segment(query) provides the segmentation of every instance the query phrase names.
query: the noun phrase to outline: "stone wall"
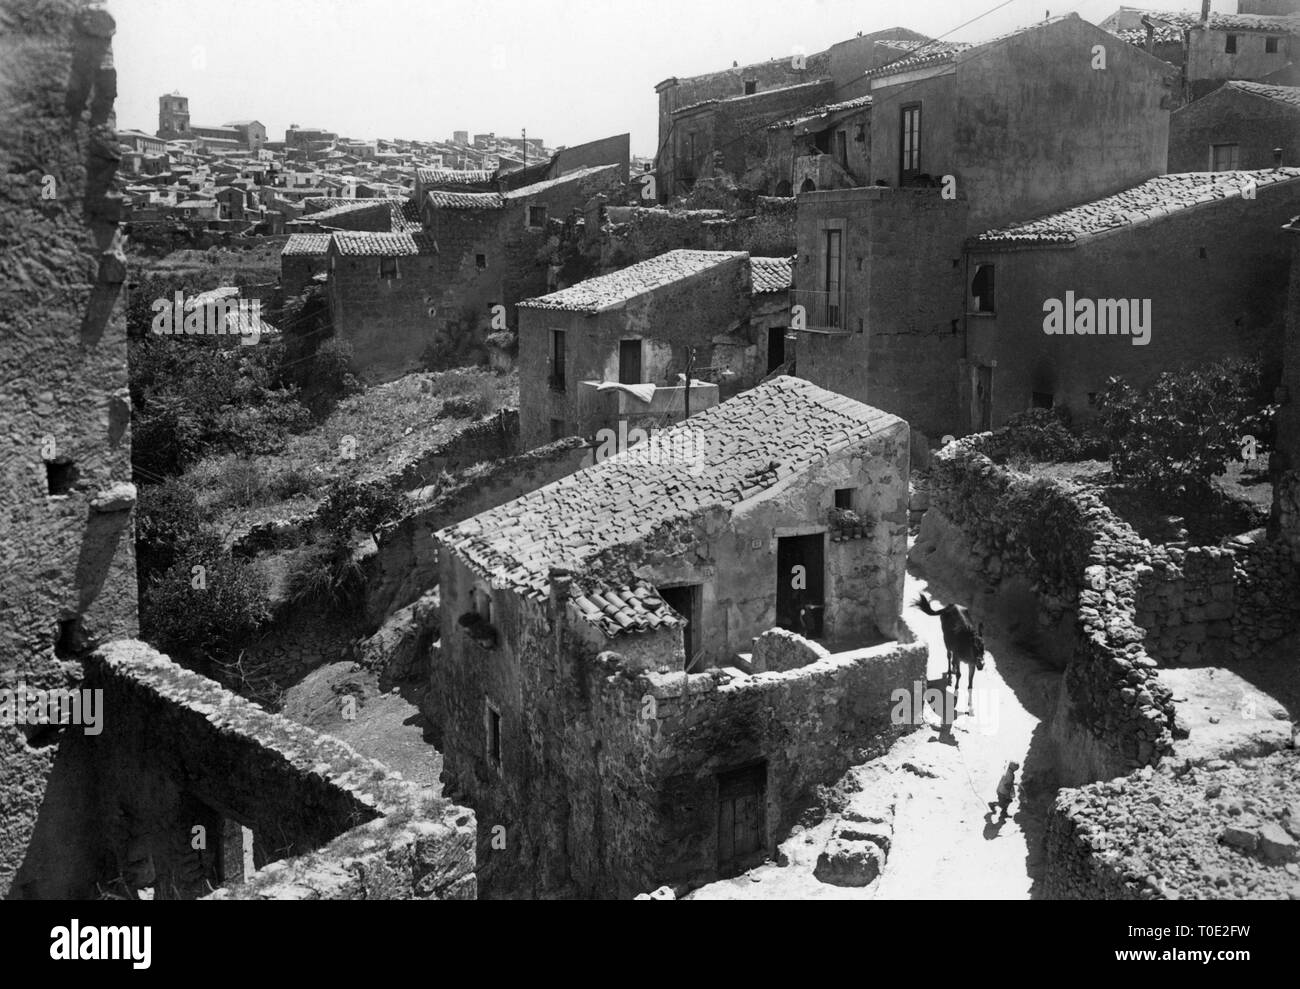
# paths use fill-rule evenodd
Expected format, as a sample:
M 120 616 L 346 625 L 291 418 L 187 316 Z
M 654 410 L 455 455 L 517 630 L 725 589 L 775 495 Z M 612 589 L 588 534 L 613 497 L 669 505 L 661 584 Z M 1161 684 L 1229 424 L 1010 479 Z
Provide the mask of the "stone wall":
M 1057 746 L 1057 769 L 1068 783 L 1115 777 L 1152 763 L 1171 750 L 1174 710 L 1170 690 L 1158 679 L 1157 663 L 1144 648 L 1145 631 L 1138 623 L 1139 565 L 1149 562 L 1152 547 L 1112 514 L 1096 496 L 1049 480 L 1038 480 L 995 465 L 980 449 L 995 444 L 998 434 L 983 434 L 951 443 L 935 454 L 931 471 L 930 504 L 913 557 L 926 567 L 952 567 L 995 590 L 1005 581 L 1026 582 L 1032 587 L 1042 639 L 1053 639 L 1066 666 L 1051 734 Z
M 599 245 L 599 273 L 615 270 L 675 249 L 726 250 L 746 251 L 755 256 L 790 257 L 796 251 L 795 228 L 796 203 L 794 199 L 761 199 L 753 216 L 732 215 L 720 210 L 673 210 L 651 207 L 607 207 L 608 222 L 602 230 Z
M 123 204 L 114 179 L 120 153 L 114 116 L 116 79 L 111 46 L 115 21 L 101 8 L 79 0 L 0 0 L 0 170 L 6 178 L 0 186 L 0 373 L 6 400 L 0 404 L 0 651 L 0 689 L 72 687 L 82 676 L 75 658 L 97 643 L 137 632 L 137 619 L 130 455 L 125 322 L 120 293 L 127 269 L 118 224 Z M 0 727 L 0 897 L 40 896 L 71 881 L 74 836 L 93 829 L 83 797 L 90 770 L 81 753 L 41 742 L 28 729 Z
M 266 712 L 207 679 L 178 666 L 143 643 L 121 640 L 105 646 L 86 660 L 86 689 L 102 690 L 102 733 L 91 736 L 69 727 L 66 745 L 76 747 L 93 769 L 86 799 L 95 825 L 72 844 L 67 858 L 80 866 L 79 874 L 56 886 L 36 877 L 28 895 L 84 898 L 120 880 L 129 891 L 152 888 L 154 898 L 192 898 L 233 879 L 253 878 L 255 888 L 264 885 L 265 876 L 244 877 L 241 856 L 224 854 L 222 838 L 231 825 L 252 830 L 255 866 L 327 849 L 308 864 L 330 864 L 355 872 L 355 863 L 330 856 L 352 851 L 333 839 L 368 822 L 402 822 L 422 835 L 421 863 L 442 861 L 445 866 L 436 880 L 406 883 L 406 896 L 474 895 L 473 815 L 441 798 L 431 799 L 382 764 L 361 758 L 345 744 Z M 381 835 L 396 844 L 396 861 L 409 844 L 397 829 L 365 831 L 366 843 Z M 303 868 L 290 860 L 284 868 Z
M 753 673 L 782 672 L 800 668 L 827 658 L 831 654 L 817 642 L 809 640 L 798 634 L 781 628 L 773 628 L 762 633 L 754 639 L 751 664 Z
M 380 278 L 381 257 L 375 256 L 341 256 L 331 247 L 328 289 L 331 317 L 336 336 L 351 345 L 353 368 L 369 384 L 389 381 L 421 368 L 421 356 L 434 339 L 437 325 L 430 314 L 440 259 L 434 253 L 414 254 L 397 257 L 398 278 Z
M 465 471 L 451 487 L 440 489 L 430 501 L 420 503 L 414 512 L 381 534 L 377 553 L 367 563 L 367 615 L 376 623 L 418 598 L 438 583 L 438 553 L 433 533 L 571 474 L 582 466 L 590 450 L 578 437 L 571 437 L 518 455 L 496 459 Z

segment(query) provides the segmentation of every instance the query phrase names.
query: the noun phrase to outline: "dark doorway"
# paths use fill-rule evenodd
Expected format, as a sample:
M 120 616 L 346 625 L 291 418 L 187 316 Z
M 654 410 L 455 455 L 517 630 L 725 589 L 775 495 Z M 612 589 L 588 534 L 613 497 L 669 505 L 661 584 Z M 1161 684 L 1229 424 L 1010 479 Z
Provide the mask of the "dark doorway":
M 765 761 L 754 765 L 718 775 L 718 869 L 723 877 L 734 875 L 759 862 L 765 857 L 765 798 L 767 767 Z
M 625 384 L 637 384 L 642 383 L 642 343 L 641 339 L 620 341 L 619 358 L 619 382 Z
M 778 538 L 777 565 L 777 600 L 776 617 L 778 626 L 810 638 L 820 638 L 822 633 L 822 615 L 824 608 L 824 532 L 810 535 L 782 537 Z
M 683 631 L 683 644 L 685 656 L 684 669 L 693 672 L 700 672 L 701 664 L 695 663 L 702 646 L 698 619 L 702 609 L 701 585 L 685 585 L 681 586 L 658 588 L 658 592 L 663 601 L 684 617 L 687 623 Z
M 768 328 L 767 355 L 767 370 L 769 374 L 785 363 L 785 327 L 778 326 Z
M 806 178 L 801 185 L 800 190 L 801 193 L 812 192 L 816 191 L 816 186 L 814 182 L 811 178 Z

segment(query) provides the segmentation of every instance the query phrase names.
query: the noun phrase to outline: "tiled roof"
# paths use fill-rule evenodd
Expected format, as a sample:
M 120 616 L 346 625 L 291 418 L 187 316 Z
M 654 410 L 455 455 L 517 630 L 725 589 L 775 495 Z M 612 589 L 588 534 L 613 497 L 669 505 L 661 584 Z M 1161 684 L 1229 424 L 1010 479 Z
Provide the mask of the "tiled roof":
M 416 169 L 417 180 L 424 185 L 461 186 L 491 184 L 494 180 L 497 173 L 493 170 L 476 170 L 421 167 Z
M 1300 87 L 1281 86 L 1245 81 L 1234 81 L 1226 82 L 1226 88 L 1233 88 L 1249 94 L 1259 96 L 1300 109 Z
M 744 256 L 743 252 L 705 251 L 680 249 L 669 252 L 611 273 L 582 281 L 570 287 L 541 297 L 519 301 L 517 307 L 582 312 L 598 312 L 618 305 L 649 291 L 694 275 L 721 264 Z
M 971 240 L 972 246 L 1073 244 L 1078 240 L 1173 214 L 1203 204 L 1238 196 L 1250 181 L 1260 187 L 1300 178 L 1300 168 L 1283 168 L 1274 170 L 1187 173 L 1158 176 L 1120 193 L 1033 220 L 982 233 Z
M 972 44 L 941 41 L 932 41 L 916 44 L 911 47 L 903 47 L 904 42 L 893 45 L 911 53 L 907 55 L 875 67 L 866 71 L 865 77 L 881 77 L 944 62 L 949 61 L 957 54 L 972 48 Z
M 835 113 L 871 107 L 874 98 L 870 95 L 866 95 L 854 99 L 809 107 L 798 112 L 798 116 L 774 122 L 766 126 L 768 130 L 782 129 L 812 118 L 828 116 Z
M 804 88 L 810 88 L 823 85 L 827 80 L 815 79 L 811 81 L 760 90 L 754 93 L 738 94 L 726 97 L 706 99 L 671 110 L 672 115 L 682 114 L 712 104 L 752 99 L 759 96 L 764 96 L 779 92 L 786 92 Z
M 328 224 L 330 219 L 386 205 L 390 212 L 390 232 L 412 231 L 421 228 L 417 207 L 413 201 L 405 197 L 341 198 L 334 197 L 311 197 L 303 200 L 304 212 L 302 219 Z
M 1262 31 L 1284 33 L 1300 33 L 1300 15 L 1268 15 L 1212 12 L 1210 16 L 1209 29 L 1221 31 Z M 1200 26 L 1200 13 L 1194 10 L 1168 11 L 1154 11 L 1135 8 L 1128 8 L 1132 13 L 1145 13 L 1152 21 L 1160 21 L 1182 30 Z
M 431 236 L 422 232 L 404 232 L 390 233 L 338 231 L 331 235 L 334 247 L 342 256 L 406 256 L 436 253 L 436 245 Z
M 1183 30 L 1177 26 L 1167 25 L 1155 25 L 1152 36 L 1153 44 L 1183 43 Z M 1145 46 L 1147 33 L 1145 28 L 1134 28 L 1114 32 L 1115 36 L 1126 43 L 1140 47 Z
M 792 284 L 795 257 L 751 257 L 750 261 L 753 294 L 758 294 L 788 291 Z
M 635 447 L 437 533 L 437 538 L 482 577 L 538 601 L 548 596 L 550 567 L 565 567 L 573 573 L 573 600 L 583 617 L 610 635 L 653 628 L 665 612 L 649 587 L 627 583 L 630 575 L 604 576 L 593 563 L 605 550 L 640 543 L 665 526 L 684 524 L 706 510 L 731 508 L 827 460 L 834 453 L 902 420 L 794 377 L 779 376 L 699 414 Z M 676 452 L 695 448 L 697 439 L 704 448 L 697 458 Z
M 503 193 L 503 197 L 506 201 L 530 198 L 562 184 L 579 181 L 603 172 L 611 172 L 620 170 L 624 167 L 619 164 L 606 164 L 583 168 L 569 172 L 557 177 L 528 185 Z
M 426 194 L 427 201 L 435 208 L 463 210 L 504 209 L 505 202 L 501 195 L 495 192 L 485 193 L 450 192 L 441 190 L 434 190 Z
M 329 234 L 321 233 L 312 233 L 308 234 L 291 234 L 282 251 L 282 256 L 320 256 L 327 253 L 331 238 Z

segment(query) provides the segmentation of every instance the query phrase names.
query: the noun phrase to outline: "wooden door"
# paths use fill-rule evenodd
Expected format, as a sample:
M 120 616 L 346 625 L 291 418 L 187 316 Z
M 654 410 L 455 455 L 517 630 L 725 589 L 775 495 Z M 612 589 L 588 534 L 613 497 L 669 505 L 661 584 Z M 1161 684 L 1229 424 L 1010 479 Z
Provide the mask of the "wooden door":
M 718 871 L 723 875 L 734 874 L 762 860 L 766 853 L 765 814 L 766 763 L 758 764 L 718 776 L 719 803 L 718 826 Z

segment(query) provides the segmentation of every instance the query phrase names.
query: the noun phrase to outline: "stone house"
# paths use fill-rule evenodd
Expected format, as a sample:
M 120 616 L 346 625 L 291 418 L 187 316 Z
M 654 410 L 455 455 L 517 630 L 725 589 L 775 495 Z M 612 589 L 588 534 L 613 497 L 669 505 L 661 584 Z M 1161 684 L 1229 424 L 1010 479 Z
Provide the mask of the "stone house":
M 755 384 L 770 371 L 765 353 L 770 332 L 782 340 L 781 361 L 788 315 L 779 298 L 765 299 L 759 317 L 750 257 L 745 252 L 677 250 L 518 304 L 522 442 L 527 449 L 566 435 L 594 436 L 603 429 L 651 429 L 683 419 L 688 413 L 685 374 L 690 366 L 719 379 L 717 388 L 692 378 L 688 410 L 694 413 Z M 772 266 L 759 261 L 764 296 L 778 296 L 789 284 L 788 271 L 783 281 L 780 258 Z
M 867 185 L 870 172 L 870 114 L 872 98 L 869 94 L 852 99 L 803 109 L 793 118 L 774 122 L 766 126 L 767 155 L 761 169 L 746 172 L 745 185 L 778 196 L 789 196 L 795 193 Z
M 431 666 L 430 704 L 448 792 L 475 807 L 485 837 L 501 824 L 506 843 L 481 858 L 480 880 L 488 894 L 628 896 L 666 882 L 698 882 L 734 872 L 771 854 L 816 785 L 831 781 L 864 751 L 881 751 L 899 730 L 889 719 L 890 692 L 924 677 L 926 651 L 900 619 L 906 549 L 908 447 L 906 422 L 795 378 L 778 376 L 666 431 L 642 451 L 613 457 L 435 534 L 439 552 L 443 639 Z M 866 525 L 848 534 L 836 527 L 836 506 L 856 512 Z
M 1300 168 L 1272 171 L 1163 175 L 1117 195 L 1034 220 L 980 233 L 968 242 L 964 260 L 965 279 L 972 288 L 964 316 L 966 345 L 961 403 L 966 413 L 951 432 L 993 429 L 1027 408 L 1065 406 L 1076 419 L 1086 419 L 1110 375 L 1121 376 L 1136 387 L 1147 383 L 1161 371 L 1237 357 L 1276 360 L 1282 345 L 1286 303 L 1278 287 L 1287 284 L 1291 247 L 1280 227 L 1300 210 Z M 1056 300 L 1061 303 L 1063 333 L 1048 333 Z
M 1133 46 L 1143 47 L 1179 68 L 1180 75 L 1176 100 L 1179 104 L 1203 98 L 1229 80 L 1261 80 L 1286 68 L 1300 53 L 1300 11 L 1293 5 L 1269 5 L 1247 0 L 1239 0 L 1237 13 L 1210 11 L 1210 0 L 1202 0 L 1201 11 L 1157 11 L 1123 7 L 1100 23 L 1101 28 Z M 1286 13 L 1260 13 L 1265 9 L 1286 9 Z
M 335 336 L 351 345 L 353 366 L 367 381 L 386 381 L 419 369 L 421 353 L 433 337 L 433 319 L 429 297 L 435 282 L 437 247 L 430 235 L 421 230 L 390 233 L 340 231 L 332 234 L 326 258 L 327 292 Z
M 326 272 L 331 235 L 323 233 L 290 234 L 281 253 L 281 273 L 280 282 L 283 298 L 288 299 L 300 295 L 312 282 L 315 276 Z
M 751 188 L 762 189 L 762 181 L 751 176 L 767 155 L 761 128 L 764 114 L 769 120 L 795 117 L 803 91 L 793 88 L 814 83 L 813 94 L 803 99 L 802 107 L 865 95 L 860 88 L 863 71 L 897 56 L 897 51 L 883 47 L 883 43 L 929 43 L 927 36 L 898 26 L 842 41 L 821 52 L 806 53 L 797 49 L 764 62 L 688 77 L 670 77 L 657 84 L 659 119 L 656 168 L 661 203 L 686 192 L 704 168 L 712 168 L 712 152 L 723 151 L 727 170 L 735 176 L 750 175 Z M 744 98 L 775 91 L 784 89 L 785 95 L 770 100 L 748 101 Z M 781 179 L 764 176 L 773 190 Z M 679 117 L 688 107 L 695 110 Z
M 1288 164 L 1300 164 L 1300 87 L 1277 86 L 1245 81 L 1229 81 L 1209 95 L 1177 110 L 1170 117 L 1168 171 L 1172 173 L 1202 171 L 1257 170 Z
M 870 112 L 871 187 L 800 194 L 797 224 L 797 263 L 791 299 L 799 329 L 799 374 L 908 419 L 919 459 L 928 440 L 960 431 L 965 420 L 967 283 L 963 263 L 965 239 L 994 226 L 1091 201 L 1162 173 L 1167 153 L 1168 115 L 1162 103 L 1167 66 L 1143 52 L 1114 46 L 1113 37 L 1069 14 L 976 46 L 931 46 L 868 71 L 872 100 Z M 1110 44 L 1106 71 L 1091 69 L 1092 50 Z M 1041 94 L 1049 90 L 1062 96 L 1047 102 Z M 1000 107 L 995 117 L 980 108 Z

